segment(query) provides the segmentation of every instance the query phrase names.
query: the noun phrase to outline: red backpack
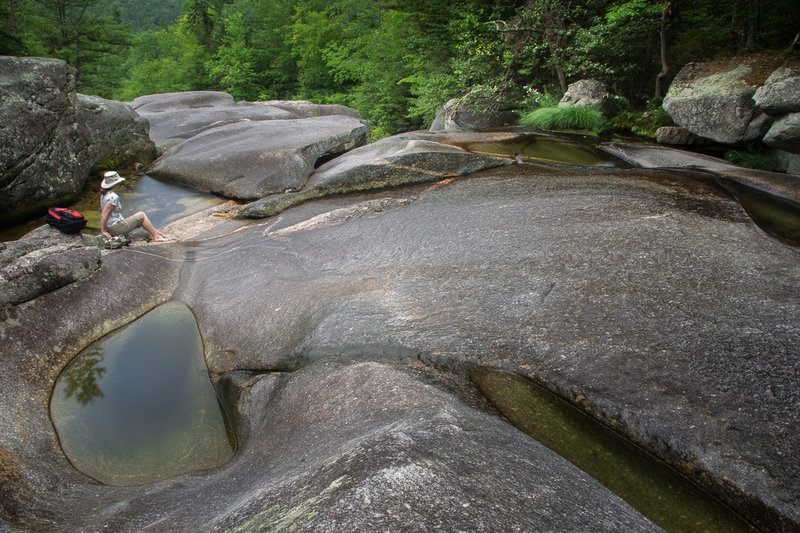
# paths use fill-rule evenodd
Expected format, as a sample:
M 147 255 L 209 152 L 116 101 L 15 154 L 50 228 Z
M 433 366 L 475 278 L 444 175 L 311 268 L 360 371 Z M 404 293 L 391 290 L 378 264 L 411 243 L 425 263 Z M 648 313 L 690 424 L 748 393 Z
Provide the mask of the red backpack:
M 84 228 L 87 222 L 85 218 L 80 213 L 65 208 L 57 207 L 50 207 L 45 217 L 45 222 L 51 226 L 59 230 L 64 233 L 74 233 L 78 232 Z

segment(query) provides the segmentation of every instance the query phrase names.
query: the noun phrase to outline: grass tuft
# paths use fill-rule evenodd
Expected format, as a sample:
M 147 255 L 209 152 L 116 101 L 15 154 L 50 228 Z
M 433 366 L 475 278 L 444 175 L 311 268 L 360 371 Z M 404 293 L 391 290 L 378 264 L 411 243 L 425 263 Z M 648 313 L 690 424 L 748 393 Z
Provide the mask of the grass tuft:
M 540 108 L 523 116 L 520 122 L 525 125 L 547 130 L 587 130 L 598 134 L 605 129 L 606 122 L 599 110 L 593 107 L 585 106 L 567 105 L 569 106 Z
M 742 167 L 780 172 L 785 170 L 783 166 L 774 153 L 759 147 L 751 147 L 746 150 L 733 150 L 726 153 L 724 157 L 727 160 Z

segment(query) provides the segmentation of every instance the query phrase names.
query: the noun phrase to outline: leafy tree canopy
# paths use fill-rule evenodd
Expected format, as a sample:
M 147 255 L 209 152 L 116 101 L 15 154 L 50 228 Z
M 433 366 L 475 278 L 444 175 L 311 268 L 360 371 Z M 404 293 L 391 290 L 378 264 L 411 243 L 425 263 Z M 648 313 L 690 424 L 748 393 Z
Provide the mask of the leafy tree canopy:
M 477 89 L 499 105 L 503 99 L 536 103 L 559 96 L 569 83 L 588 76 L 600 79 L 634 104 L 642 106 L 659 94 L 683 64 L 750 51 L 787 49 L 800 29 L 786 22 L 800 20 L 800 4 L 795 0 L 459 0 L 444 2 L 418 0 L 8 0 L 0 4 L 0 54 L 61 57 L 78 69 L 78 91 L 123 100 L 158 92 L 206 89 L 229 91 L 237 100 L 306 99 L 321 103 L 341 103 L 357 108 L 369 121 L 376 136 L 428 126 L 437 107 L 449 99 Z

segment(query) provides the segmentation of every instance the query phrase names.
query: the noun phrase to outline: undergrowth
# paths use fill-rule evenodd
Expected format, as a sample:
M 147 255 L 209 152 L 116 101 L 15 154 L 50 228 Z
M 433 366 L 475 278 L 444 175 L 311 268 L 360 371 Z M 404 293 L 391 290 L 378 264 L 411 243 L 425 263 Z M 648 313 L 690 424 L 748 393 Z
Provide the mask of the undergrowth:
M 547 130 L 587 130 L 598 134 L 606 128 L 606 122 L 599 110 L 593 107 L 585 106 L 568 105 L 559 107 L 544 107 L 523 115 L 520 120 L 521 124 Z
M 661 106 L 662 98 L 654 98 L 647 102 L 646 109 L 642 111 L 628 110 L 620 113 L 614 117 L 609 122 L 609 127 L 619 133 L 629 133 L 638 136 L 650 139 L 655 140 L 657 131 L 659 127 L 673 125 L 671 118 Z
M 742 167 L 780 172 L 784 171 L 784 167 L 778 159 L 775 154 L 760 146 L 751 146 L 744 150 L 732 150 L 725 153 L 724 159 Z

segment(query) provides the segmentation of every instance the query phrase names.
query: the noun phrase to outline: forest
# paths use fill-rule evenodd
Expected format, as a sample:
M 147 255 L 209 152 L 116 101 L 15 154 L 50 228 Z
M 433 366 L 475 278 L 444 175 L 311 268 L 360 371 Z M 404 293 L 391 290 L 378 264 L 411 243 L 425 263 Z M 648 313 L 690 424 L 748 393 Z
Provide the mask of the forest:
M 656 110 L 671 79 L 685 63 L 789 48 L 800 30 L 800 2 L 793 0 L 386 0 L 8 0 L 0 4 L 0 55 L 60 57 L 77 69 L 77 92 L 126 101 L 145 94 L 189 90 L 223 90 L 240 100 L 299 99 L 348 105 L 358 110 L 370 122 L 373 138 L 427 127 L 441 103 L 472 90 L 484 95 L 494 106 L 512 100 L 521 109 L 534 109 L 558 100 L 571 82 L 588 76 L 606 82 L 624 103 L 623 109 Z

